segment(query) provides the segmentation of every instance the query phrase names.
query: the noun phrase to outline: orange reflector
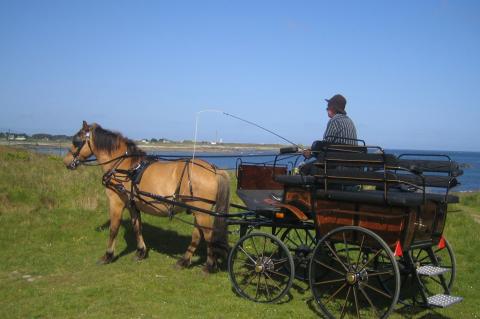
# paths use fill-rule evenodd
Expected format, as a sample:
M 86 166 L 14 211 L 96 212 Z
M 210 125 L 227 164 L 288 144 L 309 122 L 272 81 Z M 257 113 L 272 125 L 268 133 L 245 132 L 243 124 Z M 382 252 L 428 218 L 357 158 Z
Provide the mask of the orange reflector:
M 395 247 L 394 256 L 398 256 L 399 257 L 403 256 L 403 251 L 399 240 L 397 240 Z
M 442 236 L 438 244 L 438 248 L 441 249 L 445 248 L 446 246 L 446 242 L 444 237 Z
M 278 212 L 275 214 L 276 218 L 284 218 L 284 213 Z

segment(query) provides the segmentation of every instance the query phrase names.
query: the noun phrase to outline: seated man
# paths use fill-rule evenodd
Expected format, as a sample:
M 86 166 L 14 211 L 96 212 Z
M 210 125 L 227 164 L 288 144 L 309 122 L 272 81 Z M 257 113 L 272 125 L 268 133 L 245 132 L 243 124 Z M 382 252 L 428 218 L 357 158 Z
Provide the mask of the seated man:
M 337 94 L 329 99 L 325 99 L 328 103 L 326 108 L 328 116 L 330 119 L 328 123 L 323 137 L 323 141 L 317 141 L 312 144 L 312 148 L 303 151 L 303 155 L 308 160 L 300 167 L 300 172 L 305 175 L 314 175 L 316 168 L 314 164 L 315 158 L 311 158 L 316 156 L 315 151 L 318 151 L 322 144 L 338 144 L 357 145 L 357 135 L 355 126 L 353 122 L 346 114 L 345 108 L 346 104 L 346 100 L 341 94 Z

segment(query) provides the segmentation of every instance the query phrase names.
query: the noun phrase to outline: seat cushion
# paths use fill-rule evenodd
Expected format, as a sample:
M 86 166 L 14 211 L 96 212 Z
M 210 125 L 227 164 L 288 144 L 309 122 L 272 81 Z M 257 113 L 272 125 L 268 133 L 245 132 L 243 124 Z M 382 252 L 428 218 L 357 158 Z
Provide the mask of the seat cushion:
M 384 191 L 356 191 L 350 192 L 346 191 L 326 190 L 318 190 L 316 194 L 318 198 L 361 203 L 375 204 L 379 205 L 384 204 L 396 206 L 407 206 L 412 207 L 421 205 L 423 202 L 423 193 L 412 192 L 392 191 L 387 192 L 387 199 L 385 202 Z M 441 194 L 426 193 L 426 199 L 438 203 L 445 203 L 445 196 Z M 448 195 L 446 199 L 446 203 L 459 203 L 459 197 L 452 195 Z

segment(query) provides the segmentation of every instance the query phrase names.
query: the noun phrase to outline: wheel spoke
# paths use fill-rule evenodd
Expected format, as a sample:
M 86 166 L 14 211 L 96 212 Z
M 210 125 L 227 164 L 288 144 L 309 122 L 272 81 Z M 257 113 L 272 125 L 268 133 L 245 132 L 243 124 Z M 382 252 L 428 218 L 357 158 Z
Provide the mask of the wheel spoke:
M 312 235 L 307 229 L 306 232 L 310 239 L 312 243 L 313 244 L 308 246 L 310 247 L 314 246 L 315 242 L 315 237 L 313 236 Z
M 258 278 L 256 289 L 255 300 L 259 299 L 258 298 L 259 287 L 260 285 L 261 276 L 259 273 Z
M 315 262 L 322 266 L 339 274 L 343 276 L 345 276 L 345 273 L 343 273 L 324 263 L 315 259 L 314 258 L 314 262 Z
M 243 262 L 243 264 L 241 265 L 246 266 L 255 267 L 255 264 L 248 263 L 251 261 L 249 258 L 243 258 L 237 257 L 239 259 L 236 262 L 237 264 Z
M 360 291 L 370 305 L 374 311 L 376 316 L 379 316 L 379 313 L 377 309 L 374 305 L 370 298 L 369 298 L 367 293 L 359 286 L 360 287 L 358 287 Z
M 345 232 L 342 233 L 346 252 L 347 262 L 348 267 L 350 270 L 350 264 L 351 266 L 350 260 L 350 258 L 349 254 L 348 245 L 346 239 Z
M 272 299 L 269 288 L 268 289 L 268 285 L 266 277 L 262 277 L 264 278 L 265 286 L 267 293 L 267 295 L 270 301 Z
M 286 239 L 289 241 L 296 247 L 298 246 L 297 243 L 293 242 L 289 236 L 287 235 Z
M 278 247 L 279 248 L 281 248 L 280 246 L 276 245 L 277 247 L 274 249 L 272 249 L 272 252 L 268 258 L 268 259 L 272 259 L 273 255 L 279 251 Z
M 348 271 L 348 269 L 340 259 L 334 250 L 333 250 L 328 242 L 325 242 L 325 243 L 328 248 L 345 270 L 347 273 Z
M 357 272 L 359 272 L 366 268 L 366 266 L 378 256 L 378 255 L 384 250 L 380 249 L 375 253 L 375 255 L 368 260 L 364 265 L 362 265 L 361 269 Z
M 276 288 L 281 291 L 282 290 L 273 279 L 267 272 L 265 272 L 266 278 L 267 276 L 269 280 L 270 279 Z
M 250 278 L 250 280 L 244 285 L 248 287 L 253 281 L 256 277 L 257 279 L 257 275 L 256 273 L 252 273 L 255 275 Z
M 282 264 L 290 260 L 287 258 L 282 258 L 284 259 L 280 259 L 273 262 L 274 266 L 276 266 L 280 264 Z
M 418 259 L 420 256 L 423 250 L 421 249 L 420 248 L 417 254 L 417 255 L 414 260 L 418 260 Z
M 363 283 L 364 286 L 384 296 L 390 299 L 393 299 L 392 296 L 391 296 L 384 292 L 366 283 Z
M 263 238 L 264 238 L 263 250 L 262 251 L 262 256 L 261 256 L 263 260 L 263 258 L 265 253 L 266 245 L 267 237 L 264 236 Z
M 269 270 L 269 272 L 277 275 L 280 276 L 288 278 L 290 278 L 290 276 L 279 272 L 273 270 Z
M 255 251 L 257 255 L 257 257 L 260 256 L 260 255 L 257 249 L 254 238 L 252 237 L 254 236 L 250 237 L 251 240 Z
M 342 308 L 341 314 L 340 315 L 340 319 L 342 319 L 344 317 L 347 303 L 348 303 L 348 298 L 350 294 L 351 288 L 352 288 L 351 285 L 348 289 L 344 304 Z
M 430 277 L 431 280 L 439 284 L 440 285 L 442 285 L 441 281 L 432 276 L 433 277 Z M 439 276 L 441 276 L 440 274 Z
M 341 287 L 336 290 L 338 291 L 334 291 L 336 292 L 330 296 L 325 303 L 326 306 L 337 294 L 347 286 L 347 283 L 344 283 Z
M 393 275 L 391 276 L 395 275 L 390 271 L 385 271 L 385 272 L 369 273 L 368 274 L 369 279 L 371 277 L 385 275 Z
M 359 255 L 358 255 L 356 264 L 357 266 L 360 262 L 360 260 L 362 253 L 363 246 L 365 238 L 365 236 L 363 233 L 362 238 L 362 239 L 359 250 Z
M 238 247 L 251 261 L 255 264 L 256 264 L 256 260 L 252 259 L 254 258 L 252 257 L 239 245 Z
M 337 279 L 322 281 L 314 283 L 312 284 L 315 285 L 322 285 L 331 283 L 335 283 L 345 281 L 345 278 L 339 278 Z
M 299 233 L 298 234 L 298 230 L 295 228 L 294 230 L 296 234 L 298 239 L 300 240 L 300 244 L 303 244 L 303 241 Z
M 355 306 L 357 317 L 359 319 L 360 319 L 360 313 L 358 305 L 358 299 L 357 292 L 355 287 L 354 285 L 353 290 L 354 300 Z
M 420 263 L 431 256 L 428 255 L 420 259 L 415 260 Z

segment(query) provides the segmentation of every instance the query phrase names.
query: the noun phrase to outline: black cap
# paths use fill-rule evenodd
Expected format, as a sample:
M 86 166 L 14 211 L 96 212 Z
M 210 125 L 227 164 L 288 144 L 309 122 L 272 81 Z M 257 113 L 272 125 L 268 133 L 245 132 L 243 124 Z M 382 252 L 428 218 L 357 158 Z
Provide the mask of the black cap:
M 337 94 L 332 97 L 333 98 L 328 99 L 324 99 L 327 101 L 328 105 L 328 107 L 332 107 L 337 113 L 346 114 L 345 107 L 347 102 L 345 98 L 345 97 L 339 94 Z

